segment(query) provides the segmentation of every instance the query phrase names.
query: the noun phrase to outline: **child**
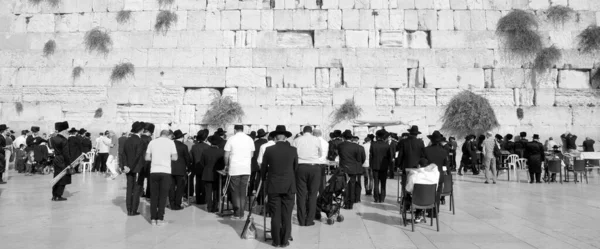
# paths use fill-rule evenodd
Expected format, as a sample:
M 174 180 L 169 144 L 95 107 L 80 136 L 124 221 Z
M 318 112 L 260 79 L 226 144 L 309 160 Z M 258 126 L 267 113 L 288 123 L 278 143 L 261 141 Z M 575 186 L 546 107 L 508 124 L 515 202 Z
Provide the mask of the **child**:
M 27 158 L 27 154 L 25 150 L 25 144 L 20 144 L 19 148 L 18 149 L 15 154 L 15 166 L 19 174 L 20 173 L 26 172 L 25 167 L 25 162 Z
M 28 155 L 27 160 L 25 164 L 26 168 L 26 176 L 31 176 L 33 171 L 33 169 L 35 165 L 34 152 L 32 151 L 30 151 Z

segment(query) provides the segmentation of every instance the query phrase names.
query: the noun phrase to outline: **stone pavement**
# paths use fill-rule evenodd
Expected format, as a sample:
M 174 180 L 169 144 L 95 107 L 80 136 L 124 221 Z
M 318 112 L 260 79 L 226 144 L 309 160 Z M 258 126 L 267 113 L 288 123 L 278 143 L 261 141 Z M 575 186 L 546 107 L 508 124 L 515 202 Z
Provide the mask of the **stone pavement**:
M 387 248 L 391 249 L 414 248 L 489 248 L 600 248 L 600 238 L 598 228 L 600 217 L 600 177 L 595 169 L 588 184 L 563 183 L 545 184 L 507 183 L 504 174 L 496 185 L 483 185 L 482 176 L 460 176 L 455 183 L 457 215 L 452 215 L 445 205 L 440 216 L 440 232 L 435 232 L 435 227 L 419 224 L 414 232 L 400 224 L 400 217 L 395 199 L 397 181 L 388 181 L 388 197 L 385 204 L 375 204 L 367 197 L 351 211 L 344 210 L 345 221 L 330 226 L 319 222 L 313 227 L 298 227 L 294 220 L 293 233 L 294 240 L 289 248 L 318 249 L 335 248 Z M 132 217 L 126 216 L 124 207 L 125 179 L 107 180 L 95 173 L 75 176 L 65 195 L 69 200 L 65 202 L 50 202 L 50 176 L 36 176 L 28 177 L 11 172 L 10 184 L 0 185 L 0 247 L 8 249 L 33 249 L 58 248 L 62 249 L 185 248 L 273 248 L 262 240 L 262 217 L 256 216 L 259 239 L 246 241 L 238 238 L 245 222 L 219 218 L 195 206 L 189 207 L 181 211 L 166 210 L 166 220 L 170 223 L 163 227 L 152 227 L 149 223 L 149 203 L 141 201 L 142 216 Z M 526 179 L 525 173 L 521 173 L 521 180 Z

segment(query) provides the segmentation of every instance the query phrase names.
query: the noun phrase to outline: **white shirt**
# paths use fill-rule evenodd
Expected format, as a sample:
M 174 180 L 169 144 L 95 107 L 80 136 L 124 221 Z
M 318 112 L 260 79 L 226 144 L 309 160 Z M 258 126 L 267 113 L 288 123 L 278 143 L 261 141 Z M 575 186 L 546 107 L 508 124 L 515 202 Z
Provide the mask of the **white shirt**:
M 109 153 L 109 146 L 111 145 L 112 141 L 111 139 L 105 136 L 101 136 L 96 139 L 96 144 L 98 151 L 98 153 Z
M 225 152 L 230 152 L 229 169 L 229 175 L 233 176 L 244 175 L 251 175 L 251 161 L 253 153 L 255 150 L 254 141 L 249 136 L 242 132 L 235 133 L 235 135 L 228 139 L 224 148 Z
M 365 151 L 366 160 L 365 161 L 363 164 L 363 167 L 368 168 L 370 167 L 370 152 L 371 142 L 369 142 L 367 143 L 362 145 Z
M 298 158 L 298 164 L 319 164 L 321 163 L 320 159 L 323 155 L 322 148 L 322 144 L 320 140 L 316 137 L 309 133 L 305 133 L 304 135 L 294 140 L 292 144 L 293 147 L 297 148 Z
M 327 159 L 329 144 L 326 140 L 321 137 L 319 137 L 320 142 L 321 140 L 321 145 L 322 153 L 320 158 L 319 158 L 322 164 L 328 164 L 328 160 Z
M 151 155 L 151 166 L 150 173 L 164 173 L 171 174 L 171 154 L 177 154 L 177 152 L 174 141 L 164 137 L 160 137 L 151 141 L 148 146 L 146 153 Z
M 13 143 L 13 147 L 17 149 L 19 149 L 21 144 L 25 144 L 26 146 L 26 137 L 24 136 L 20 136 L 18 137 L 17 137 Z
M 259 154 L 257 160 L 259 167 L 262 163 L 264 154 L 267 148 L 275 144 L 275 142 L 273 141 L 268 141 L 268 142 L 262 145 L 261 146 L 259 150 Z

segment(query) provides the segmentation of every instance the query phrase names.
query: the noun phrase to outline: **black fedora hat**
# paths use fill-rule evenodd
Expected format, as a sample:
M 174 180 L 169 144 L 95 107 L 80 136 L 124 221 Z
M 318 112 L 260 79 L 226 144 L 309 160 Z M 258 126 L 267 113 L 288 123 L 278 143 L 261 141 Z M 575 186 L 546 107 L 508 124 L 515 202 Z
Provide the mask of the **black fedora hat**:
M 152 134 L 154 133 L 155 129 L 155 125 L 151 123 L 144 123 L 144 129 L 151 133 Z
M 381 130 L 377 130 L 375 135 L 377 135 L 375 136 L 379 138 L 383 138 L 387 135 L 387 131 L 382 129 Z
M 3 131 L 8 129 L 9 127 L 5 124 L 0 124 L 0 131 Z
M 31 132 L 35 132 L 33 133 L 38 132 L 40 131 L 40 127 L 34 126 L 31 127 Z
M 266 130 L 263 129 L 259 129 L 257 132 L 256 137 L 259 138 L 265 137 L 268 133 L 264 131 Z
M 534 134 L 532 139 L 540 139 L 539 135 L 538 134 Z
M 509 140 L 513 139 L 513 135 L 511 134 L 507 134 L 506 137 L 507 140 Z
M 174 139 L 179 139 L 185 136 L 188 133 L 184 133 L 180 130 L 177 130 L 173 132 Z
M 224 136 L 225 135 L 225 131 L 221 128 L 218 128 L 217 131 L 214 132 L 214 135 L 220 136 Z
M 333 138 L 342 137 L 342 133 L 341 130 L 334 130 L 332 134 Z
M 520 137 L 526 137 L 527 135 L 527 133 L 525 132 L 520 132 Z
M 496 134 L 495 137 L 497 140 L 502 140 L 503 139 L 502 135 L 498 134 Z
M 414 125 L 409 129 L 407 131 L 410 133 L 408 134 L 414 135 L 421 134 L 421 132 L 419 130 L 418 126 Z
M 223 140 L 218 136 L 215 135 L 208 137 L 208 141 L 211 145 L 216 146 L 218 146 Z
M 69 127 L 69 125 L 67 121 L 63 121 L 65 122 L 56 122 L 55 125 L 55 130 L 59 132 L 61 132 L 68 129 Z M 0 130 L 2 130 L 1 128 L 1 124 L 0 126 Z
M 342 137 L 345 139 L 352 139 L 353 135 L 351 131 L 350 130 L 346 130 L 342 133 Z
M 70 133 L 76 133 L 79 131 L 74 127 L 70 129 L 69 132 Z
M 272 131 L 271 134 L 272 136 L 283 135 L 284 135 L 289 138 L 290 137 L 292 136 L 292 133 L 286 130 L 286 127 L 283 125 L 277 125 L 275 131 Z
M 83 128 L 81 128 L 78 132 L 79 135 L 82 135 L 86 133 L 88 131 Z
M 206 130 L 201 130 L 197 132 L 196 139 L 199 142 L 204 142 L 207 138 L 209 134 L 210 133 Z
M 438 131 L 437 130 L 433 132 L 432 135 L 428 135 L 427 137 L 432 141 L 430 142 L 440 142 L 444 139 L 443 138 L 442 134 Z
M 256 131 L 251 131 L 249 135 L 252 139 L 255 139 L 257 134 L 256 135 Z

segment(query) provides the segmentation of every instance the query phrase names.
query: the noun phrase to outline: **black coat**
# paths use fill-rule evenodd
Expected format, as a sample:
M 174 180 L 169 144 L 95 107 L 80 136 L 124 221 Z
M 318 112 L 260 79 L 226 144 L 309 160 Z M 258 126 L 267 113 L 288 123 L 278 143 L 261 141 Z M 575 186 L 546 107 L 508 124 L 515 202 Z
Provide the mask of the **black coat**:
M 423 149 L 423 158 L 427 159 L 429 163 L 433 163 L 436 164 L 441 175 L 443 172 L 443 166 L 448 166 L 448 150 L 442 146 L 440 145 L 432 145 Z M 447 173 L 450 174 L 450 169 L 451 168 L 447 167 Z
M 334 138 L 328 142 L 328 152 L 327 159 L 331 161 L 334 161 L 339 154 L 338 148 L 339 144 L 340 144 L 344 142 L 342 139 L 338 138 Z
M 366 154 L 363 147 L 357 144 L 348 141 L 344 141 L 338 145 L 339 160 L 339 167 L 345 170 L 346 173 L 350 175 L 362 174 L 364 170 L 362 166 L 366 159 Z
M 402 169 L 411 168 L 417 168 L 419 161 L 422 157 L 423 150 L 425 147 L 423 140 L 415 138 L 417 136 L 410 135 L 409 137 L 399 142 L 398 147 L 398 157 L 397 162 L 398 166 Z
M 141 135 L 140 138 L 142 142 L 143 155 L 142 159 L 143 163 L 143 166 L 139 173 L 144 176 L 148 176 L 149 178 L 150 172 L 151 161 L 145 161 L 145 155 L 149 144 L 152 140 L 152 137 L 145 135 Z
M 283 142 L 275 142 L 277 143 L 267 148 L 266 149 L 263 158 L 261 170 L 262 179 L 266 178 L 268 172 L 268 176 L 266 179 L 266 190 L 267 194 L 296 194 L 296 173 L 298 166 L 298 158 L 297 149 Z
M 207 182 L 212 182 L 218 180 L 218 173 L 215 171 L 224 169 L 225 164 L 224 159 L 224 155 L 225 151 L 217 146 L 208 146 L 208 147 L 202 150 L 202 154 L 197 164 L 199 169 L 202 174 L 201 180 Z
M 171 175 L 179 176 L 183 176 L 186 175 L 189 166 L 191 161 L 189 153 L 187 149 L 187 144 L 186 146 L 183 142 L 176 140 L 174 141 L 178 157 L 179 158 L 175 161 L 171 161 Z
M 515 143 L 509 140 L 505 142 L 503 148 L 501 149 L 508 151 L 512 154 L 516 153 L 515 152 Z
M 124 166 L 128 166 L 132 173 L 140 173 L 144 168 L 146 164 L 145 157 L 145 148 L 146 146 L 142 140 L 139 135 L 131 135 L 125 142 L 123 146 L 123 150 L 122 159 L 124 163 L 120 165 L 121 169 L 124 169 Z
M 260 147 L 268 142 L 268 140 L 262 138 L 257 140 L 254 143 L 256 149 L 254 151 L 251 164 L 252 167 L 251 168 L 252 172 L 256 172 L 260 171 L 260 168 L 258 164 L 258 157 L 260 149 Z
M 201 161 L 204 154 L 204 151 L 211 147 L 211 146 L 205 143 L 198 143 L 194 145 L 193 145 L 191 150 L 190 153 L 192 166 L 191 170 L 194 174 L 198 175 L 203 173 L 203 168 L 200 164 Z
M 592 152 L 596 151 L 594 149 L 594 145 L 595 141 L 593 140 L 586 140 L 583 142 L 583 146 L 584 152 Z
M 544 159 L 544 149 L 543 144 L 540 143 L 536 141 L 532 141 L 528 143 L 527 142 L 526 148 L 525 148 L 528 161 L 529 172 L 534 173 L 541 173 L 541 166 L 542 162 Z
M 389 166 L 392 161 L 393 154 L 392 153 L 392 149 L 390 145 L 385 141 L 376 141 L 371 143 L 369 154 L 369 167 L 373 170 L 387 171 Z
M 6 171 L 6 164 L 5 151 L 4 149 L 7 145 L 6 138 L 2 135 L 0 135 L 0 173 L 2 173 Z
M 571 149 L 576 150 L 577 148 L 576 144 L 577 136 L 570 134 L 565 136 L 565 134 L 561 135 L 561 137 L 562 141 L 563 140 L 565 144 L 567 149 Z
M 76 136 L 71 136 L 67 139 L 69 150 L 69 154 L 71 159 L 74 160 L 78 158 L 82 153 L 81 147 L 82 149 L 80 137 Z
M 123 156 L 122 158 L 124 147 L 124 145 L 128 138 L 129 137 L 122 136 L 118 138 L 118 152 L 119 156 L 118 161 L 119 159 L 119 165 L 123 165 L 124 163 Z
M 92 149 L 92 141 L 88 138 L 81 138 L 81 147 L 82 153 L 87 153 L 91 151 Z
M 52 147 L 54 151 L 54 161 L 53 159 L 54 176 L 56 176 L 64 170 L 68 166 L 69 166 L 73 159 L 70 158 L 68 139 L 59 134 L 50 139 Z M 56 184 L 59 185 L 66 185 L 71 184 L 71 174 L 67 174 L 59 180 Z

